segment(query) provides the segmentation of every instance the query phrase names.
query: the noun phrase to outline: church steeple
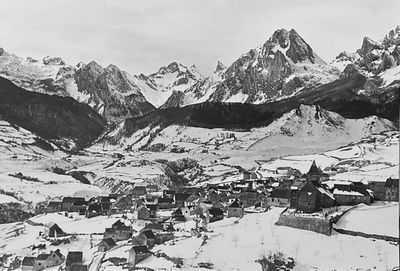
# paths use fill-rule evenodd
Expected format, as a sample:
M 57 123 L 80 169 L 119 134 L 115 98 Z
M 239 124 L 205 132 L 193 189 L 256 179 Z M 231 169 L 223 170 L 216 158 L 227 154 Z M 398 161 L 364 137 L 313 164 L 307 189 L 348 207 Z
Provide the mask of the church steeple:
M 315 160 L 314 160 L 307 174 L 307 179 L 317 185 L 321 184 L 320 183 L 321 171 L 317 166 Z

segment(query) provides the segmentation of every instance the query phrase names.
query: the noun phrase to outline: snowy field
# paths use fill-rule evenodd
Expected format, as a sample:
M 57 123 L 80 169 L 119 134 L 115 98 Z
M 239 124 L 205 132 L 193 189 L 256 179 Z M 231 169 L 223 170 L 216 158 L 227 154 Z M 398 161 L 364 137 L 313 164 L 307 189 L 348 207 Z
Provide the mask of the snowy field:
M 342 216 L 338 222 L 334 227 L 336 228 L 354 231 L 361 232 L 369 234 L 375 234 L 388 236 L 393 237 L 399 237 L 399 226 L 397 218 L 398 217 L 399 207 L 398 203 L 389 202 L 378 202 L 370 205 L 366 205 L 362 204 L 351 210 Z

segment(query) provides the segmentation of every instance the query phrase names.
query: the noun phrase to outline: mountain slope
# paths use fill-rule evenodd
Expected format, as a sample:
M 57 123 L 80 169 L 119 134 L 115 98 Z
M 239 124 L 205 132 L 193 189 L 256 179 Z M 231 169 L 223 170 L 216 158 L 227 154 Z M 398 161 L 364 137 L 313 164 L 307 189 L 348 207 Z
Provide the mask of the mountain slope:
M 137 127 L 129 133 L 129 122 L 119 126 L 116 131 L 108 134 L 105 145 L 117 143 L 123 148 L 131 150 L 143 150 L 177 152 L 192 152 L 203 153 L 213 151 L 241 150 L 246 151 L 275 151 L 276 148 L 286 149 L 311 149 L 326 150 L 348 144 L 350 142 L 355 142 L 374 133 L 396 129 L 395 124 L 388 120 L 374 116 L 358 119 L 347 119 L 336 113 L 323 109 L 317 105 L 302 105 L 284 114 L 270 123 L 260 127 L 246 130 L 241 129 L 195 127 L 181 123 L 172 123 L 160 122 L 144 127 Z
M 48 139 L 68 149 L 75 146 L 79 148 L 83 147 L 89 144 L 101 134 L 105 127 L 106 123 L 103 118 L 87 105 L 79 103 L 75 100 L 69 97 L 62 97 L 55 95 L 50 95 L 28 91 L 18 87 L 9 81 L 0 77 L 0 115 L 4 120 L 22 127 L 37 134 L 43 138 Z M 70 141 L 67 145 L 64 143 Z
M 181 106 L 205 101 L 253 103 L 257 104 L 270 101 L 274 101 L 289 97 L 311 88 L 327 83 L 331 82 L 339 78 L 339 70 L 325 63 L 300 36 L 294 29 L 289 31 L 282 29 L 274 32 L 271 38 L 267 40 L 264 44 L 242 55 L 232 64 L 225 70 L 221 69 L 217 69 L 208 79 L 199 81 L 196 85 L 180 94 L 176 94 L 175 102 L 170 101 L 164 106 Z M 197 98 L 197 102 L 193 97 Z

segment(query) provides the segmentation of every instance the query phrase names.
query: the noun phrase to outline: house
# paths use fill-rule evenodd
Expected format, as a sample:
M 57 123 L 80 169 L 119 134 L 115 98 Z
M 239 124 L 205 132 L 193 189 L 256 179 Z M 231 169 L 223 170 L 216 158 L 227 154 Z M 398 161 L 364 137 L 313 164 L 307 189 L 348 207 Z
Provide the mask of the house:
M 35 270 L 35 257 L 24 257 L 21 264 L 21 270 L 24 271 L 31 271 Z
M 61 203 L 61 211 L 65 211 L 69 212 L 71 207 L 75 201 L 81 202 L 86 200 L 85 199 L 81 197 L 64 197 Z
M 150 211 L 147 207 L 143 206 L 141 206 L 136 210 L 135 214 L 136 212 L 136 218 L 139 220 L 149 220 L 150 218 Z
M 337 206 L 338 205 L 355 205 L 360 203 L 369 204 L 371 203 L 371 196 L 369 192 L 367 191 L 367 187 L 365 186 L 361 183 L 352 183 L 350 184 L 335 184 L 334 186 L 333 195 L 336 201 Z
M 191 194 L 185 193 L 175 193 L 174 198 L 175 205 L 180 207 L 184 206 L 184 204 L 185 200 L 191 196 Z
M 290 205 L 291 192 L 289 188 L 285 187 L 278 187 L 272 191 L 267 199 L 267 204 L 268 206 L 285 207 L 289 207 Z
M 34 262 L 35 268 L 35 270 L 42 270 L 51 267 L 55 266 L 60 265 L 64 262 L 64 256 L 61 254 L 59 249 L 55 250 L 57 251 L 52 251 L 48 254 L 44 253 L 38 255 L 35 260 Z
M 399 179 L 396 179 L 388 178 L 385 183 L 385 200 L 388 201 L 399 201 Z
M 231 217 L 242 217 L 244 212 L 243 204 L 237 199 L 235 199 L 228 207 L 227 214 L 228 212 L 228 218 Z
M 321 209 L 322 208 L 328 208 L 334 206 L 335 200 L 332 194 L 318 183 L 311 181 L 307 181 L 307 183 L 300 189 L 298 197 L 298 204 L 297 209 L 304 212 L 308 213 L 312 213 Z
M 147 258 L 151 255 L 151 252 L 149 251 L 147 246 L 142 246 L 134 246 L 130 249 L 129 253 L 128 264 L 129 267 L 133 267 L 139 262 Z
M 65 236 L 67 235 L 55 222 L 53 225 L 49 227 L 48 232 L 48 237 L 56 238 Z
M 228 211 L 227 210 L 227 208 L 226 204 L 221 201 L 217 201 L 216 203 L 215 201 L 212 207 L 213 208 L 218 208 L 222 210 L 224 212 Z
M 132 235 L 133 231 L 133 230 L 130 226 L 126 226 L 121 220 L 117 220 L 111 227 L 112 228 L 106 228 L 104 233 L 103 236 L 104 239 L 111 238 L 115 241 L 120 241 L 130 239 Z
M 132 211 L 134 203 L 133 199 L 128 195 L 125 195 L 118 197 L 114 203 L 113 202 L 111 206 L 109 209 L 109 215 L 112 214 L 121 214 L 123 213 Z
M 87 207 L 87 202 L 83 199 L 84 200 L 79 199 L 74 201 L 69 209 L 69 212 L 73 212 L 84 213 Z
M 160 233 L 164 231 L 164 226 L 163 224 L 153 223 L 149 223 L 151 224 L 147 224 L 143 229 L 144 230 L 151 230 L 155 233 Z
M 190 215 L 190 210 L 186 207 L 177 207 L 171 214 L 171 218 L 177 221 L 185 221 L 187 217 L 191 216 Z
M 104 238 L 98 245 L 98 251 L 101 252 L 105 252 L 114 247 L 117 245 L 113 238 Z
M 50 201 L 47 206 L 46 208 L 46 212 L 49 213 L 60 212 L 61 210 L 61 202 L 59 201 Z
M 137 199 L 141 197 L 146 196 L 147 192 L 146 190 L 146 186 L 136 186 L 131 190 L 130 194 L 131 194 L 133 198 Z
M 91 204 L 90 202 L 86 210 L 85 215 L 88 218 L 90 218 L 102 215 L 103 213 L 102 205 L 100 203 L 96 202 L 92 202 Z
M 213 207 L 208 210 L 209 216 L 209 222 L 213 222 L 221 220 L 224 218 L 224 212 L 219 208 L 215 208 Z
M 65 263 L 65 270 L 68 271 L 72 271 L 71 269 L 72 265 L 82 264 L 83 260 L 83 253 L 80 251 L 70 251 L 69 253 L 68 251 L 67 257 Z
M 157 204 L 159 209 L 167 209 L 174 208 L 175 206 L 174 201 L 172 197 L 162 197 L 157 199 Z
M 368 188 L 373 191 L 375 199 L 380 200 L 385 200 L 386 194 L 386 182 L 382 181 L 372 181 L 368 183 Z
M 146 230 L 139 234 L 138 239 L 144 240 L 143 241 L 142 245 L 147 245 L 149 247 L 153 247 L 156 242 L 156 237 L 152 230 Z

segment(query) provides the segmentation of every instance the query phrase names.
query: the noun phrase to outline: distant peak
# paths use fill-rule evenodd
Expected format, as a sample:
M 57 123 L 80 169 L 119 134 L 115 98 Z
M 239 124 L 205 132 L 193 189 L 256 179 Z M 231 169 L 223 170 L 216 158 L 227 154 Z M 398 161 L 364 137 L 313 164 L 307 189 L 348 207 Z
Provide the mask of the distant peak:
M 5 51 L 1 46 L 0 48 L 0 55 L 1 57 L 4 53 Z
M 66 64 L 64 60 L 60 57 L 55 57 L 47 56 L 45 57 L 44 57 L 42 61 L 44 63 L 42 64 L 49 65 L 64 65 Z
M 226 69 L 226 66 L 220 61 L 218 61 L 217 64 L 215 71 L 218 72 L 216 71 L 220 71 Z

